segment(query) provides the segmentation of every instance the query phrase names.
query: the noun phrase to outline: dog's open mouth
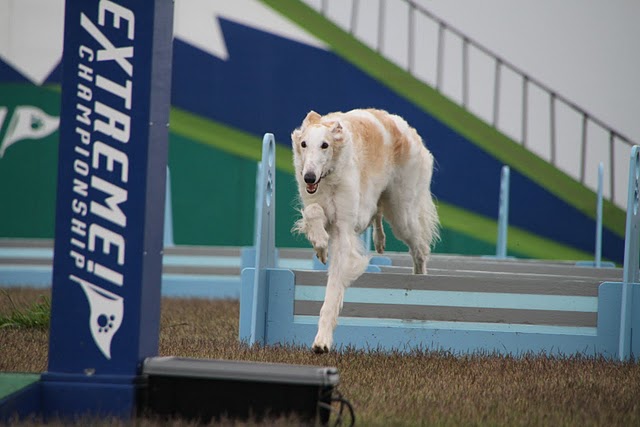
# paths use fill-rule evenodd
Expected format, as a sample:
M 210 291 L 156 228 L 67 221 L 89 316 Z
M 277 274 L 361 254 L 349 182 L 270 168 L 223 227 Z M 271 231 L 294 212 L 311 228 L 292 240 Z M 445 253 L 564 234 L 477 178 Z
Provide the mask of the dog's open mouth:
M 317 191 L 320 180 L 319 180 L 315 183 L 311 184 L 307 184 L 306 189 L 307 193 L 309 194 L 313 194 Z

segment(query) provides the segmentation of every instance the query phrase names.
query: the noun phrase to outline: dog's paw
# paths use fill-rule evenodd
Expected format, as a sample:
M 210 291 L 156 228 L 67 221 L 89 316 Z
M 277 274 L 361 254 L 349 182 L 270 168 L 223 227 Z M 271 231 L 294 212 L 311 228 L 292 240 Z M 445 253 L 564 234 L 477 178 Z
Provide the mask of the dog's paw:
M 319 332 L 316 337 L 312 346 L 312 350 L 317 354 L 328 353 L 331 348 L 332 342 L 332 338 L 324 336 Z
M 375 249 L 378 254 L 383 254 L 385 250 L 385 245 L 384 241 L 382 242 L 375 242 Z
M 314 230 L 308 234 L 308 238 L 316 252 L 318 258 L 323 264 L 327 263 L 328 252 L 329 236 L 324 228 L 320 228 L 319 230 Z
M 327 264 L 328 254 L 328 250 L 325 246 L 325 248 L 317 248 L 318 247 L 315 248 L 317 257 L 322 263 L 326 265 Z
M 324 354 L 329 352 L 329 348 L 325 346 L 319 347 L 321 346 L 314 346 L 316 345 L 312 346 L 312 351 L 316 354 Z

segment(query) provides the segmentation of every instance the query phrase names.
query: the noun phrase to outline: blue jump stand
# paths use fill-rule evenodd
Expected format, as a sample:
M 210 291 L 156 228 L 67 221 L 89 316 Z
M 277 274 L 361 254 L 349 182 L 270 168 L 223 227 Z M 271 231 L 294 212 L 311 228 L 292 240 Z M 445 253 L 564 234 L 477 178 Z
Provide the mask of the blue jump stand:
M 499 197 L 498 222 L 498 227 L 496 247 L 496 256 L 491 255 L 483 256 L 485 258 L 501 259 L 501 260 L 514 258 L 507 255 L 508 232 L 509 216 L 510 173 L 510 166 L 504 165 L 501 169 Z
M 595 238 L 594 261 L 578 261 L 575 265 L 580 266 L 602 268 L 611 268 L 615 267 L 615 263 L 608 261 L 602 261 L 602 230 L 603 224 L 602 220 L 603 216 L 603 176 L 604 166 L 601 161 L 598 166 L 597 198 L 596 215 L 596 234 Z
M 164 216 L 168 145 L 172 44 L 173 0 L 107 2 L 95 0 L 66 0 L 60 134 L 52 289 L 52 304 L 48 369 L 38 382 L 0 402 L 0 416 L 7 406 L 19 416 L 34 414 L 49 418 L 76 419 L 80 416 L 112 416 L 129 418 L 135 415 L 137 395 L 144 381 L 141 369 L 145 358 L 158 354 Z
M 262 161 L 257 163 L 256 170 L 256 177 L 254 219 L 254 235 L 253 246 L 241 248 L 241 268 L 252 268 L 256 266 L 256 250 L 262 229 L 262 223 L 261 213 L 268 213 L 260 207 L 263 202 L 263 194 L 267 186 L 268 174 L 263 174 Z M 275 239 L 274 242 L 274 265 L 278 264 L 279 255 L 278 250 L 275 246 Z M 273 134 L 265 134 L 263 140 L 263 152 L 265 143 L 270 144 L 264 140 L 274 138 Z M 275 201 L 275 184 L 272 189 L 273 194 L 272 196 Z M 273 183 L 275 183 L 275 169 L 272 174 L 273 179 Z M 266 160 L 264 151 L 263 154 L 263 161 Z M 274 229 L 275 231 L 275 222 Z M 275 151 L 275 143 L 274 148 Z
M 639 210 L 640 200 L 640 146 L 633 146 L 630 158 L 626 224 L 625 235 L 625 246 L 623 276 L 623 280 L 621 284 L 620 332 L 619 341 L 619 360 L 629 360 L 633 355 L 637 358 L 640 354 L 640 337 L 636 337 L 636 341 L 632 343 L 632 324 L 636 327 L 636 336 L 640 325 L 640 270 L 639 266 L 640 258 L 640 214 Z
M 240 338 L 245 340 L 251 345 L 263 343 L 263 338 L 265 334 L 265 320 L 266 307 L 264 302 L 268 286 L 266 269 L 274 269 L 276 265 L 275 230 L 275 217 L 276 211 L 275 200 L 276 176 L 275 153 L 275 139 L 273 134 L 269 133 L 264 135 L 262 147 L 262 160 L 257 180 L 256 217 L 256 223 L 254 240 L 255 246 L 255 257 L 252 263 L 254 267 L 249 269 L 254 273 L 253 287 L 241 286 L 241 304 L 251 301 L 251 310 L 246 312 L 251 313 L 251 317 L 258 320 L 254 322 L 247 319 L 240 318 Z M 245 277 L 247 269 L 243 269 L 242 276 Z M 249 291 L 252 295 L 244 295 Z M 247 253 L 245 257 L 251 255 Z

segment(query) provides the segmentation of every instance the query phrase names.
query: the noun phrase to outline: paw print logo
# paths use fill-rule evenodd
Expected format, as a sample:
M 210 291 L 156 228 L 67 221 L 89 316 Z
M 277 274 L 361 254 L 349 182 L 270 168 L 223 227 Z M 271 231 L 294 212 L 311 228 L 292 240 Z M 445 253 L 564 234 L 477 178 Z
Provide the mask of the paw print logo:
M 114 326 L 114 321 L 116 320 L 116 316 L 115 315 L 107 316 L 106 314 L 102 314 L 97 317 L 98 331 L 100 333 L 106 333 L 110 331 Z
M 124 299 L 120 296 L 99 287 L 74 275 L 69 275 L 70 279 L 80 285 L 85 294 L 89 303 L 90 311 L 89 325 L 92 336 L 99 349 L 107 359 L 111 359 L 111 341 L 121 326 L 124 316 Z

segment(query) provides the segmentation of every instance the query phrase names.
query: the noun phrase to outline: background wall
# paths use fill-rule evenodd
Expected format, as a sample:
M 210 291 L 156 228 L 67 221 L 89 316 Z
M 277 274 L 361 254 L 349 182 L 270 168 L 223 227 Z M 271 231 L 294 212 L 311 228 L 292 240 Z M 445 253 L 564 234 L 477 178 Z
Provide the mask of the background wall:
M 535 155 L 521 151 L 506 133 L 497 133 L 478 116 L 466 113 L 444 96 L 398 69 L 394 65 L 297 2 L 285 1 L 276 6 L 250 0 L 227 1 L 176 0 L 170 152 L 175 240 L 179 244 L 246 245 L 252 242 L 255 170 L 262 133 L 274 132 L 278 141 L 277 238 L 278 246 L 305 246 L 306 241 L 289 233 L 296 215 L 296 191 L 293 184 L 289 135 L 311 108 L 322 113 L 372 105 L 403 115 L 423 136 L 438 162 L 433 185 L 445 230 L 437 252 L 490 253 L 494 251 L 499 170 L 511 158 L 498 154 L 485 142 L 494 140 L 512 153 L 514 162 L 527 167 L 513 167 L 510 254 L 521 256 L 589 259 L 594 239 L 594 195 L 563 172 L 549 167 Z M 0 1 L 0 142 L 6 147 L 0 165 L 2 210 L 0 214 L 0 237 L 53 237 L 53 210 L 57 149 L 57 127 L 63 2 L 57 0 Z M 604 257 L 620 261 L 622 252 L 623 213 L 611 205 L 607 206 Z M 530 171 L 542 168 L 560 185 L 549 189 Z M 404 246 L 393 241 L 388 247 L 399 250 Z M 370 70 L 390 70 L 380 77 Z

